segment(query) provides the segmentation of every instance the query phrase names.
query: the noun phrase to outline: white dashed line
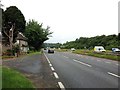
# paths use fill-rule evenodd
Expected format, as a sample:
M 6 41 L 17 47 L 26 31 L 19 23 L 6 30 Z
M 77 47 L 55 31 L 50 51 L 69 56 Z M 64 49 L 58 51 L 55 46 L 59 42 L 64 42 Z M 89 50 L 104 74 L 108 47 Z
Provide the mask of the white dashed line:
M 56 72 L 53 72 L 54 75 L 57 80 L 59 78 Z
M 69 57 L 65 56 L 63 57 L 67 58 Z
M 77 60 L 73 59 L 74 61 L 87 66 L 89 67 L 93 67 L 90 65 Z
M 110 72 L 107 73 L 109 74 L 116 77 L 120 78 L 120 76 L 112 73 Z
M 58 84 L 61 90 L 65 90 L 65 89 L 64 85 L 60 82 L 58 82 Z
M 112 62 L 106 62 L 104 63 L 109 63 L 110 64 Z
M 55 70 L 52 66 L 51 69 L 52 71 L 56 71 Z
M 120 64 L 115 64 L 118 66 Z
M 102 60 L 96 60 L 100 62 Z

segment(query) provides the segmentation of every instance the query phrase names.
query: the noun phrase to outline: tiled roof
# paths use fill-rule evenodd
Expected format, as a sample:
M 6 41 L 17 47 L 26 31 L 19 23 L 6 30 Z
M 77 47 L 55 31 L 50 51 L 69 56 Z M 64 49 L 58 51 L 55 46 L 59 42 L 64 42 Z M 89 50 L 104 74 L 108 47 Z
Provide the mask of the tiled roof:
M 26 42 L 27 38 L 20 32 L 19 31 L 17 38 L 17 40 L 25 40 Z

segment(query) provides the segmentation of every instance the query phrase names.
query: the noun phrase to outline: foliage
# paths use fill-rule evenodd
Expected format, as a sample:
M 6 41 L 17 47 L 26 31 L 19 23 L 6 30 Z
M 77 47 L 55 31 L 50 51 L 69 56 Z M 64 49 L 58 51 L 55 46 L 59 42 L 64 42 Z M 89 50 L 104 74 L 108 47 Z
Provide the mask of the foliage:
M 34 20 L 30 20 L 27 24 L 26 26 L 25 35 L 28 39 L 28 43 L 30 47 L 34 48 L 34 50 L 39 50 L 41 47 L 44 41 L 48 40 L 49 39 L 48 36 L 53 33 L 49 31 L 49 28 L 51 27 L 47 27 L 46 29 L 42 27 L 42 24 L 40 24 L 36 21 Z
M 9 37 L 9 32 L 12 26 L 14 27 L 13 30 L 14 28 L 13 37 L 13 42 L 15 42 L 18 32 L 18 31 L 23 32 L 24 32 L 25 28 L 26 21 L 25 20 L 24 16 L 20 10 L 15 6 L 12 6 L 8 7 L 4 12 L 2 9 L 2 17 L 3 21 L 2 19 L 3 23 L 2 28 L 2 33 L 6 41 L 9 42 L 9 38 L 8 35 Z
M 26 76 L 24 76 L 20 73 L 15 70 L 9 68 L 3 67 L 2 70 L 2 77 L 3 75 L 2 80 L 2 87 L 3 89 L 8 88 L 32 88 L 29 90 L 35 90 L 33 87 L 32 83 L 26 78 L 24 77 Z
M 44 43 L 43 47 L 46 48 L 46 47 L 57 48 L 61 48 L 59 47 L 63 44 L 59 43 Z
M 104 36 L 106 35 L 103 35 L 99 36 L 91 37 L 89 38 L 85 37 L 81 37 L 78 39 L 77 39 L 74 41 L 67 42 L 63 44 L 64 47 L 69 49 L 69 48 L 84 49 L 93 49 L 95 45 L 96 46 L 104 46 L 105 48 L 106 49 L 111 50 L 111 48 L 115 47 L 119 47 L 120 43 L 119 45 L 118 35 L 112 35 Z

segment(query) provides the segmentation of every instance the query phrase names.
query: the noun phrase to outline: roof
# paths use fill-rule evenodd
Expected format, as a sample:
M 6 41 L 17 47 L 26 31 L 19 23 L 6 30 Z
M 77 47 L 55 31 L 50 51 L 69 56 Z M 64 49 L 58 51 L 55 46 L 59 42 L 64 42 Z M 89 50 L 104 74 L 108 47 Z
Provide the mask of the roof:
M 19 31 L 17 38 L 17 40 L 22 40 L 26 41 L 28 39 L 20 32 Z

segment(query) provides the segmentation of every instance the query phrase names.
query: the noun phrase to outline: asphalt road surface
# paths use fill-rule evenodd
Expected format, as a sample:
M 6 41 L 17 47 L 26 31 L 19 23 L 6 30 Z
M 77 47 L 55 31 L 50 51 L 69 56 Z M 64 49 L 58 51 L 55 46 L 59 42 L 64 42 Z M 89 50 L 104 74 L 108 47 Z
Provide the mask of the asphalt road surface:
M 118 88 L 119 84 L 118 82 L 120 78 L 119 73 L 118 75 L 118 70 L 120 66 L 119 65 L 117 61 L 114 61 L 106 59 L 98 58 L 89 56 L 74 54 L 70 52 L 56 52 L 53 54 L 48 54 L 47 51 L 44 51 L 44 53 L 46 57 L 50 67 L 54 74 L 54 75 L 59 82 L 58 84 L 59 84 L 61 88 Z

